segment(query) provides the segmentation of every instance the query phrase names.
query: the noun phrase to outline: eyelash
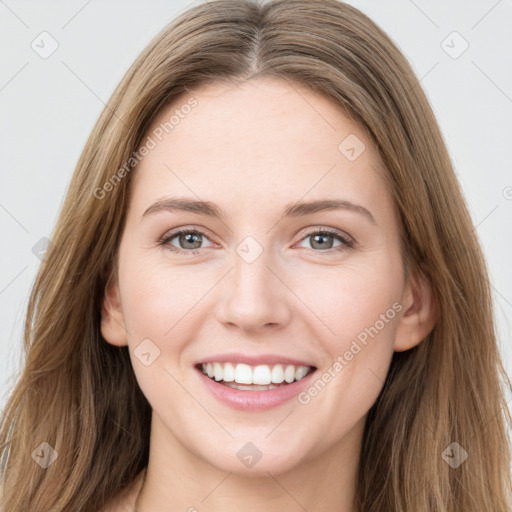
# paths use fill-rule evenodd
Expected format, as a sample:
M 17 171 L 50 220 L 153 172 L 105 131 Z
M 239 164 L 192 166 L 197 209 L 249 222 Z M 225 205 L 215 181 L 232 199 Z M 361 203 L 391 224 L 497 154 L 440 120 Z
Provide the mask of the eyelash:
M 316 235 L 324 235 L 333 236 L 342 242 L 343 245 L 326 250 L 312 249 L 305 248 L 309 251 L 312 251 L 317 254 L 326 255 L 343 252 L 354 247 L 355 242 L 337 230 L 330 228 L 323 228 L 307 232 L 299 241 L 299 243 L 311 236 Z M 190 250 L 180 249 L 171 245 L 170 246 L 170 241 L 180 234 L 194 234 L 202 236 L 210 240 L 204 233 L 195 229 L 187 228 L 181 228 L 165 235 L 159 240 L 159 245 L 165 246 L 170 251 L 178 254 L 193 255 L 200 253 L 201 249 L 194 249 Z

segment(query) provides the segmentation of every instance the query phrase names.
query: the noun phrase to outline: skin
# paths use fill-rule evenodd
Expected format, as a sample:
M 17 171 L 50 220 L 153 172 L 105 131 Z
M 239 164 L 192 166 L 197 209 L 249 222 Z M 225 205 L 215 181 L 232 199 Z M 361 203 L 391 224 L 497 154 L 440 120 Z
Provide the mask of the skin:
M 382 388 L 394 351 L 408 350 L 422 341 L 435 324 L 429 284 L 411 279 L 405 282 L 399 243 L 399 225 L 377 152 L 361 128 L 330 100 L 306 88 L 270 78 L 258 78 L 239 85 L 215 83 L 192 91 L 199 104 L 145 157 L 134 172 L 129 206 L 119 249 L 119 275 L 108 283 L 103 304 L 101 331 L 106 341 L 117 346 L 129 345 L 135 377 L 153 409 L 149 465 L 137 508 L 138 512 L 174 510 L 229 511 L 297 511 L 354 511 L 355 484 L 365 418 Z M 403 307 L 311 402 L 302 405 L 296 398 L 267 411 L 239 411 L 222 404 L 206 390 L 193 365 L 204 357 L 223 352 L 274 353 L 313 362 L 320 377 L 363 330 L 374 324 L 396 302 Z M 279 220 L 285 206 L 298 200 L 348 199 L 370 210 L 376 225 L 359 213 L 345 210 L 314 213 L 307 216 Z M 161 211 L 140 219 L 147 207 L 167 195 L 212 201 L 225 211 L 224 221 L 194 213 Z M 315 228 L 330 227 L 357 241 L 353 247 L 340 250 L 341 241 L 333 236 L 314 246 Z M 250 265 L 236 253 L 236 247 L 250 234 L 264 250 Z M 147 337 L 160 349 L 160 355 L 147 367 L 134 355 L 134 349 Z M 349 134 L 355 134 L 367 149 L 352 162 L 337 147 Z M 165 247 L 157 242 L 173 228 L 194 227 L 205 235 L 188 243 L 176 235 Z M 253 467 L 245 467 L 236 454 L 250 440 L 263 455 Z M 131 510 L 140 478 L 127 494 L 113 503 L 114 510 Z M 185 97 L 162 111 L 147 134 L 187 101 Z M 190 254 L 171 253 L 172 246 Z M 190 250 L 202 243 L 195 255 Z

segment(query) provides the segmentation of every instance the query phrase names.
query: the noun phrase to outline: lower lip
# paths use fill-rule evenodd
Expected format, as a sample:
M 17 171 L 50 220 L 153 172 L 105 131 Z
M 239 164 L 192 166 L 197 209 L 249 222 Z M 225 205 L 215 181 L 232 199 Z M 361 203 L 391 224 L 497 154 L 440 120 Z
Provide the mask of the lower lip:
M 268 390 L 258 391 L 239 390 L 225 385 L 211 379 L 200 370 L 196 369 L 208 390 L 222 403 L 236 409 L 243 410 L 267 410 L 278 406 L 293 398 L 309 385 L 316 370 L 311 371 L 302 379 L 289 384 Z

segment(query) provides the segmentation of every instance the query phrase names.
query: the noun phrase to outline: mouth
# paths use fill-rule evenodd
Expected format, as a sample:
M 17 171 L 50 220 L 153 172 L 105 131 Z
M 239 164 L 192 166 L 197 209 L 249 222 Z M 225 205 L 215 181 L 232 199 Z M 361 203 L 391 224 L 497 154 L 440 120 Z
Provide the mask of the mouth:
M 220 362 L 209 362 L 196 364 L 196 369 L 211 380 L 221 385 L 234 389 L 244 391 L 267 391 L 288 386 L 300 381 L 312 373 L 316 370 L 316 366 L 310 366 L 287 364 L 270 364 L 249 365 L 244 363 Z

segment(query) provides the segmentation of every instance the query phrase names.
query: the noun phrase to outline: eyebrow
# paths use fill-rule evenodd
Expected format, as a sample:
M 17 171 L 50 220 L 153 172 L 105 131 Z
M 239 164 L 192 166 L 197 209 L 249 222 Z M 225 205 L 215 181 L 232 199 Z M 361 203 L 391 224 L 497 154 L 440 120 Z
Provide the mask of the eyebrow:
M 376 225 L 375 219 L 371 212 L 363 206 L 344 199 L 323 199 L 314 201 L 292 203 L 285 207 L 282 214 L 281 219 L 291 217 L 298 217 L 326 211 L 346 210 L 361 214 Z M 165 197 L 160 199 L 149 207 L 141 216 L 141 221 L 146 217 L 157 212 L 164 211 L 168 211 L 172 212 L 177 211 L 188 212 L 212 217 L 223 221 L 225 215 L 220 207 L 214 203 L 207 201 L 196 200 L 191 198 L 175 197 Z

